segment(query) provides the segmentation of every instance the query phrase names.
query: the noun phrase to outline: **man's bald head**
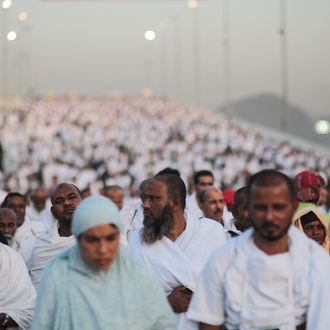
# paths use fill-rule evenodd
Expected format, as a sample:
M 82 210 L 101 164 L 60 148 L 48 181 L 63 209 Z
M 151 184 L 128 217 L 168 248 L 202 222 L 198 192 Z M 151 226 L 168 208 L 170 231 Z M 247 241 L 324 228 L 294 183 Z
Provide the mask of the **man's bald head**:
M 54 197 L 58 191 L 66 187 L 72 187 L 77 192 L 81 199 L 82 199 L 83 196 L 82 196 L 81 192 L 78 187 L 73 184 L 69 183 L 60 183 L 53 189 L 50 196 L 52 204 L 54 203 Z

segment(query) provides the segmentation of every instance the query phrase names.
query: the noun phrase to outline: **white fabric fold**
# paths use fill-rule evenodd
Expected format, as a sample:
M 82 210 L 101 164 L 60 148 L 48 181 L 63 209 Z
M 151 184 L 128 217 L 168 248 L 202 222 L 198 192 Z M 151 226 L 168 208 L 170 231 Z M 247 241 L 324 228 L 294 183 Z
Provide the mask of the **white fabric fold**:
M 196 292 L 193 297 L 188 313 L 188 317 L 193 320 L 213 325 L 219 325 L 225 323 L 227 330 L 240 329 L 277 328 L 283 330 L 294 330 L 296 326 L 307 322 L 306 330 L 317 330 L 330 329 L 330 317 L 323 307 L 327 305 L 330 294 L 330 284 L 327 277 L 330 271 L 330 259 L 320 246 L 308 239 L 295 228 L 291 227 L 289 231 L 290 245 L 287 253 L 268 256 L 255 246 L 253 238 L 253 231 L 249 230 L 240 236 L 232 240 L 225 246 L 216 251 L 209 261 L 205 268 Z
M 22 329 L 29 329 L 33 314 L 36 298 L 36 293 L 29 276 L 27 269 L 23 260 L 14 250 L 0 243 L 0 313 L 8 314 L 19 326 Z
M 200 274 L 206 262 L 213 251 L 226 242 L 225 232 L 222 226 L 215 221 L 206 218 L 194 219 L 186 213 L 186 228 L 174 243 L 166 237 L 150 245 L 142 243 L 140 237 L 140 231 L 135 231 L 129 245 L 130 250 L 147 263 L 153 270 L 156 274 L 167 296 L 178 286 L 183 285 L 196 289 L 197 281 Z M 178 328 L 184 330 L 197 329 L 197 325 L 187 319 L 185 313 L 177 314 Z
M 53 258 L 63 251 L 75 244 L 76 241 L 73 235 L 67 237 L 63 237 L 59 236 L 58 231 L 58 222 L 56 222 L 46 233 L 38 237 L 35 242 L 32 252 L 30 271 L 31 278 L 34 285 L 37 290 L 38 290 L 41 274 L 43 270 L 52 258 Z
M 19 240 L 27 241 L 28 242 L 32 245 L 34 244 L 36 237 L 37 237 L 43 234 L 46 230 L 44 226 L 40 223 L 35 221 L 36 222 L 32 222 L 28 217 L 25 217 L 25 219 L 23 223 L 20 227 L 17 228 L 15 235 Z

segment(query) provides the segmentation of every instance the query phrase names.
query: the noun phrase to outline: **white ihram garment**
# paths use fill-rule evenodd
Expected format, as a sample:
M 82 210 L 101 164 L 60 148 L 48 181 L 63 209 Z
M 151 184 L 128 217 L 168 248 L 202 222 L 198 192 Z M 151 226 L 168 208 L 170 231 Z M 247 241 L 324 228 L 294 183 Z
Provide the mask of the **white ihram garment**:
M 129 243 L 130 250 L 151 266 L 159 280 L 167 296 L 177 287 L 182 285 L 191 287 L 192 289 L 196 289 L 197 281 L 200 274 L 206 262 L 213 251 L 226 242 L 225 232 L 222 226 L 214 220 L 204 218 L 200 219 L 191 218 L 186 212 L 186 227 L 182 234 L 174 242 L 166 237 L 150 245 L 141 242 L 140 235 L 140 231 L 135 231 Z M 197 323 L 190 321 L 186 318 L 186 313 L 176 314 L 177 318 L 178 330 L 184 330 L 197 329 Z
M 42 271 L 46 267 L 50 260 L 56 256 L 63 251 L 75 244 L 76 241 L 73 235 L 67 237 L 63 237 L 59 236 L 58 231 L 58 222 L 53 225 L 53 226 L 48 232 L 38 237 L 35 242 L 32 252 L 30 271 L 30 275 L 33 283 L 37 291 L 39 286 Z
M 22 329 L 29 329 L 33 314 L 36 298 L 36 293 L 31 281 L 25 264 L 22 258 L 12 249 L 0 243 L 0 313 L 8 314 L 19 326 Z
M 29 242 L 18 239 L 15 234 L 15 236 L 10 240 L 8 240 L 8 245 L 18 253 L 23 259 L 28 269 L 30 268 L 30 264 L 32 251 L 32 246 Z
M 25 219 L 23 223 L 20 227 L 17 228 L 15 235 L 19 240 L 25 241 L 29 242 L 29 244 L 33 245 L 35 241 L 36 237 L 37 237 L 43 234 L 46 230 L 43 225 L 37 222 L 33 222 L 27 217 L 25 217 Z
M 255 246 L 252 228 L 235 239 L 229 241 L 227 245 L 217 250 L 210 259 L 203 272 L 200 282 L 191 302 L 188 312 L 189 319 L 212 325 L 219 325 L 224 324 L 228 330 L 239 329 L 245 330 L 266 329 L 295 330 L 296 326 L 306 322 L 306 330 L 321 330 L 330 329 L 330 315 L 326 307 L 329 301 L 330 293 L 330 282 L 328 278 L 330 271 L 330 259 L 323 249 L 292 226 L 289 231 L 290 244 L 288 252 L 269 256 Z

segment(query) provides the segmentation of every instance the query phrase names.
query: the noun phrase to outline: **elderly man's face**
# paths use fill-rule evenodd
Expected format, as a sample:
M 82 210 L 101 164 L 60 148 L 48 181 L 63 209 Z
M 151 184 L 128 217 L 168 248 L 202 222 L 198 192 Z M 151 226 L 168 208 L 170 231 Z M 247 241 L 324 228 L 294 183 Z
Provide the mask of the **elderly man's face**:
M 287 232 L 291 224 L 293 214 L 296 210 L 297 204 L 292 201 L 288 187 L 284 182 L 278 185 L 262 187 L 264 186 L 258 186 L 252 187 L 249 206 L 249 210 L 252 224 L 256 235 L 267 241 L 276 241 L 283 237 Z
M 79 241 L 79 246 L 81 254 L 84 260 L 93 268 L 97 270 L 104 270 L 108 269 L 116 257 L 118 252 L 120 241 L 120 234 L 118 228 L 112 225 L 104 224 L 90 229 L 81 235 Z
M 17 227 L 16 226 L 16 215 L 8 212 L 1 212 L 0 217 L 0 231 L 7 240 L 11 240 L 14 236 L 16 232 Z
M 202 210 L 205 217 L 208 218 L 215 220 L 219 222 L 222 220 L 223 213 L 224 207 L 224 197 L 222 191 L 218 190 L 210 190 L 206 192 L 205 197 L 205 202 L 200 205 Z

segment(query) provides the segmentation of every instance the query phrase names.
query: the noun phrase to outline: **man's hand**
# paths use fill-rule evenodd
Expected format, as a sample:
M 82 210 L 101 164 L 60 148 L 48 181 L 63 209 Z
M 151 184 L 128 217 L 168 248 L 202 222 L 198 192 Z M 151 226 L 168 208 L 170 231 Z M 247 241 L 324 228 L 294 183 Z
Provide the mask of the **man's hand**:
M 183 293 L 184 286 L 177 286 L 168 297 L 168 301 L 172 308 L 175 313 L 183 313 L 187 311 L 192 295 L 192 293 L 184 292 Z

